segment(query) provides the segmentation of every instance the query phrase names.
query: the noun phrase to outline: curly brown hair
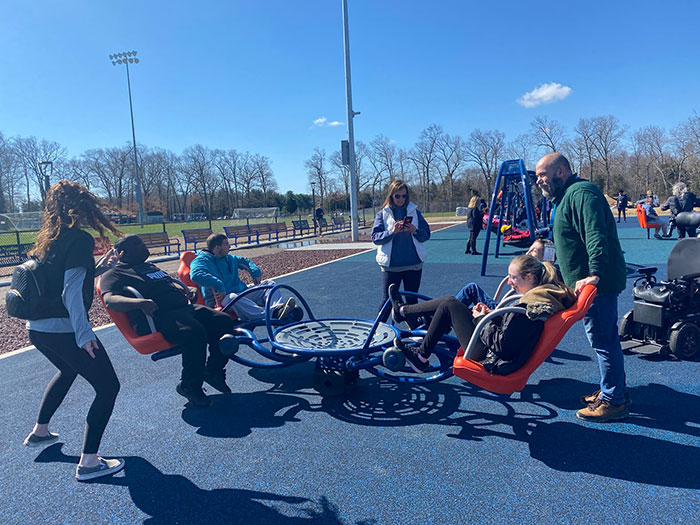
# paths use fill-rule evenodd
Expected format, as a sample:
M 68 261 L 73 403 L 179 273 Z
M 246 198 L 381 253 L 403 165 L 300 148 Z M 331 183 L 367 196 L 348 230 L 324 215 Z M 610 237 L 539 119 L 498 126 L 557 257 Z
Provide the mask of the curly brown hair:
M 107 230 L 118 236 L 123 235 L 100 209 L 100 202 L 95 195 L 79 183 L 66 180 L 60 180 L 49 189 L 46 198 L 42 226 L 37 236 L 36 244 L 30 254 L 39 258 L 43 258 L 62 232 L 70 228 L 91 228 L 99 233 L 100 238 L 108 239 Z

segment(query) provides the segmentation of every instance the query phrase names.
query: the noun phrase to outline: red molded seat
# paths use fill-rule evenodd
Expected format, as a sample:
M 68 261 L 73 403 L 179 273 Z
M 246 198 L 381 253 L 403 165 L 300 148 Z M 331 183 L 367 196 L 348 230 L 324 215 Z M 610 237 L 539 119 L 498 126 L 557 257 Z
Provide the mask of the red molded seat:
M 647 216 L 645 211 L 641 204 L 638 204 L 636 208 L 636 212 L 638 220 L 642 229 L 646 229 L 647 233 L 647 238 L 650 239 L 650 229 L 657 227 L 660 224 L 656 223 L 651 223 L 647 221 Z
M 508 375 L 492 375 L 477 361 L 463 359 L 463 348 L 459 350 L 453 364 L 453 372 L 457 376 L 488 391 L 503 394 L 511 394 L 524 388 L 530 376 L 552 352 L 573 324 L 582 319 L 591 305 L 596 295 L 597 289 L 594 285 L 586 285 L 581 291 L 575 304 L 568 309 L 557 313 L 550 317 L 545 323 L 543 332 L 532 354 L 523 367 Z
M 178 268 L 177 273 L 179 280 L 189 287 L 197 288 L 200 293 L 198 293 L 197 304 L 204 305 L 203 297 L 199 288 L 190 278 L 190 266 L 197 254 L 193 251 L 184 251 L 180 257 L 180 264 Z
M 161 333 L 157 332 L 141 336 L 137 334 L 128 318 L 127 314 L 123 312 L 115 312 L 105 306 L 106 311 L 119 330 L 132 347 L 140 353 L 146 355 L 170 349 L 176 346 L 166 340 Z M 100 286 L 100 279 L 98 278 L 96 284 L 96 290 L 104 306 L 104 300 L 101 293 Z

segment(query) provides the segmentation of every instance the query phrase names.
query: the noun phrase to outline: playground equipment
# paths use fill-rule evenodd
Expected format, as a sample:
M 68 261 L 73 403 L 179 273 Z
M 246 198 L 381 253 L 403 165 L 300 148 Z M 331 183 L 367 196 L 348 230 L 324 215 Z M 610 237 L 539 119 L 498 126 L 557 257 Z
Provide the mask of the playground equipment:
M 619 326 L 619 334 L 622 340 L 654 345 L 659 347 L 659 352 L 664 355 L 670 352 L 681 359 L 693 359 L 700 351 L 700 238 L 687 238 L 677 242 L 669 255 L 667 262 L 667 280 L 658 283 L 654 274 L 658 269 L 654 267 L 639 268 L 641 276 L 634 282 L 634 308 L 624 315 Z
M 534 241 L 538 224 L 531 192 L 531 185 L 535 180 L 535 173 L 526 169 L 522 159 L 504 161 L 501 165 L 494 186 L 489 212 L 485 217 L 487 227 L 481 267 L 481 275 L 485 276 L 491 234 L 495 229 L 496 237 L 496 244 L 494 256 L 499 257 L 500 242 L 502 234 L 504 242 L 522 246 L 527 246 Z M 524 208 L 525 218 L 522 229 L 516 223 L 516 213 L 520 207 Z

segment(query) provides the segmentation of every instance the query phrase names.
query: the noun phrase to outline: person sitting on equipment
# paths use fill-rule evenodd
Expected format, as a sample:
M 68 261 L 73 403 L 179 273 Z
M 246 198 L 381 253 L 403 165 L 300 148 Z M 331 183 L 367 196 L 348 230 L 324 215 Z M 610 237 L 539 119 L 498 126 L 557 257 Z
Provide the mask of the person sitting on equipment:
M 153 264 L 146 261 L 151 253 L 138 235 L 130 235 L 116 241 L 114 247 L 120 261 L 101 277 L 100 286 L 102 295 L 107 308 L 120 312 L 142 313 L 153 317 L 155 327 L 167 341 L 182 348 L 182 368 L 181 381 L 175 389 L 193 405 L 205 407 L 211 405 L 211 401 L 202 390 L 203 380 L 223 394 L 232 392 L 225 380 L 225 366 L 229 359 L 220 352 L 219 341 L 223 335 L 232 333 L 234 326 L 232 318 L 225 314 L 204 306 L 193 304 L 188 288 Z M 131 297 L 125 287 L 133 287 L 142 295 L 143 299 Z M 207 361 L 207 343 L 209 347 L 209 357 Z
M 536 346 L 544 327 L 544 321 L 556 312 L 569 308 L 576 300 L 574 292 L 561 281 L 553 264 L 547 262 L 543 263 L 529 254 L 513 258 L 508 269 L 508 282 L 515 292 L 524 295 L 512 306 L 523 306 L 528 313 L 508 313 L 490 320 L 481 332 L 479 344 L 474 360 L 481 362 L 488 371 L 494 374 L 507 375 L 523 366 Z M 408 346 L 397 337 L 395 344 L 403 352 L 410 367 L 417 373 L 425 372 L 429 366 L 429 356 L 441 337 L 453 329 L 462 348 L 467 348 L 480 317 L 493 310 L 481 301 L 471 309 L 453 297 L 443 297 L 411 305 L 401 304 L 398 290 L 394 285 L 390 290 L 394 319 L 401 319 L 411 315 L 428 315 L 433 317 L 420 347 Z
M 249 273 L 255 285 L 275 286 L 275 282 L 271 280 L 261 281 L 262 270 L 250 260 L 244 257 L 229 254 L 230 246 L 227 236 L 223 233 L 213 233 L 207 239 L 207 248 L 198 252 L 190 267 L 190 279 L 200 287 L 206 304 L 211 307 L 218 306 L 225 307 L 244 291 L 250 289 L 239 277 L 239 269 L 241 268 Z M 265 303 L 271 289 L 261 287 L 245 294 L 245 296 L 237 300 L 231 307 L 240 320 L 246 321 L 265 318 Z M 297 306 L 294 298 L 290 298 L 283 302 L 281 292 L 276 290 L 270 299 L 272 317 L 293 321 L 299 321 L 303 315 L 301 308 Z
M 492 309 L 496 308 L 496 304 L 493 298 L 482 289 L 479 285 L 474 282 L 468 282 L 454 297 L 470 309 L 480 302 L 485 304 L 488 308 Z M 544 256 L 545 242 L 541 239 L 536 239 L 525 254 L 535 257 L 539 261 L 544 261 Z
M 659 217 L 653 206 L 654 200 L 652 196 L 646 196 L 645 202 L 642 206 L 646 215 L 648 225 L 654 228 L 655 232 L 654 237 L 658 239 L 662 238 L 659 232 L 661 230 L 664 236 L 667 236 L 667 219 Z

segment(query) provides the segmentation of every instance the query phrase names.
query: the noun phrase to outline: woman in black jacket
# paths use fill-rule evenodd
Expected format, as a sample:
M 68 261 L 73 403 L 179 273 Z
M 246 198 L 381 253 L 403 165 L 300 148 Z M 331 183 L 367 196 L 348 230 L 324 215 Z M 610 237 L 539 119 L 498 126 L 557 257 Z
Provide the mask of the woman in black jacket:
M 466 221 L 466 225 L 469 232 L 469 236 L 464 254 L 471 254 L 480 255 L 476 248 L 476 240 L 480 232 L 483 228 L 483 213 L 480 208 L 478 194 L 471 197 L 467 210 Z
M 512 306 L 523 306 L 527 313 L 508 313 L 490 320 L 480 333 L 480 340 L 474 360 L 481 361 L 493 374 L 509 374 L 524 365 L 534 349 L 542 333 L 545 320 L 554 313 L 570 307 L 576 301 L 574 292 L 561 281 L 555 268 L 550 262 L 543 263 L 528 254 L 513 258 L 508 270 L 509 284 L 516 293 L 524 295 Z M 484 304 L 480 302 L 471 309 L 453 297 L 443 297 L 412 305 L 400 304 L 398 290 L 393 286 L 390 290 L 395 321 L 399 322 L 410 316 L 433 316 L 420 347 L 409 347 L 398 338 L 395 343 L 403 352 L 411 368 L 417 372 L 424 372 L 429 366 L 428 360 L 433 349 L 442 336 L 453 330 L 463 349 L 467 347 L 480 317 L 492 311 Z

